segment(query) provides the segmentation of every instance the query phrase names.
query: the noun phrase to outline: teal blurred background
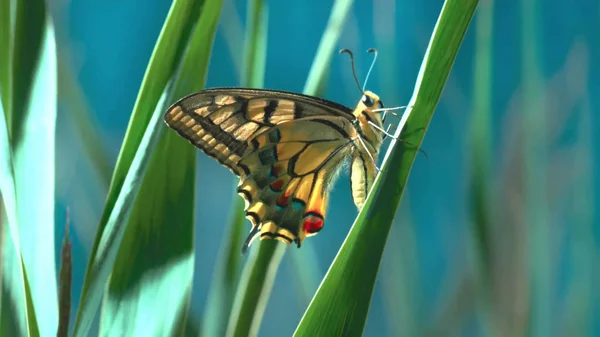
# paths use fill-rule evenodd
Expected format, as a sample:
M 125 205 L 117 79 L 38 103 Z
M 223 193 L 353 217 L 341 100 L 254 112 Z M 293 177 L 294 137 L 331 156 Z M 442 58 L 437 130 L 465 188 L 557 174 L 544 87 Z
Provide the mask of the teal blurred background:
M 489 40 L 492 47 L 490 70 L 491 163 L 488 179 L 493 198 L 490 214 L 488 259 L 491 275 L 493 309 L 512 333 L 527 331 L 527 317 L 539 317 L 553 336 L 600 336 L 600 225 L 595 212 L 599 182 L 595 171 L 598 153 L 599 104 L 600 68 L 596 61 L 600 56 L 600 4 L 595 1 L 520 0 L 493 3 L 493 24 Z M 476 269 L 478 253 L 470 191 L 475 107 L 479 71 L 475 72 L 477 20 L 480 13 L 476 13 L 422 146 L 428 157 L 418 156 L 389 239 L 370 310 L 365 336 L 459 335 L 476 336 L 484 332 L 478 302 Z M 134 0 L 111 2 L 92 0 L 49 0 L 56 28 L 59 64 L 59 112 L 57 124 L 56 224 L 64 223 L 66 206 L 70 208 L 73 230 L 73 303 L 78 303 L 84 274 L 111 174 L 147 64 L 171 2 Z M 364 79 L 372 58 L 365 50 L 376 47 L 380 54 L 367 88 L 379 94 L 387 107 L 403 105 L 409 101 L 424 52 L 443 1 L 356 1 L 337 47 L 354 50 L 359 79 Z M 324 230 L 310 241 L 309 249 L 289 248 L 278 273 L 259 336 L 291 336 L 310 299 L 301 289 L 297 275 L 306 273 L 311 296 L 334 258 L 357 214 L 351 198 L 348 175 L 344 173 L 333 189 Z M 266 88 L 301 92 L 334 1 L 269 1 L 268 45 L 265 81 Z M 231 173 L 201 153 L 198 158 L 196 229 L 196 264 L 192 305 L 193 315 L 201 318 L 221 242 L 227 233 L 232 189 L 237 182 Z M 207 86 L 239 86 L 246 7 L 246 1 L 227 0 L 224 6 L 208 73 Z M 325 98 L 353 107 L 360 97 L 352 78 L 348 57 L 336 55 L 332 62 Z M 524 150 L 524 143 L 535 133 L 544 137 L 534 156 Z M 526 171 L 532 167 L 544 178 L 534 183 L 528 181 Z M 538 230 L 532 232 L 527 223 L 538 220 Z M 63 237 L 63 226 L 57 226 L 56 238 Z M 536 79 L 534 91 L 527 88 L 532 78 Z M 539 279 L 531 278 L 531 271 L 541 273 Z M 91 122 L 94 133 L 82 127 Z M 60 247 L 57 239 L 57 266 Z M 536 118 L 527 117 L 534 109 Z

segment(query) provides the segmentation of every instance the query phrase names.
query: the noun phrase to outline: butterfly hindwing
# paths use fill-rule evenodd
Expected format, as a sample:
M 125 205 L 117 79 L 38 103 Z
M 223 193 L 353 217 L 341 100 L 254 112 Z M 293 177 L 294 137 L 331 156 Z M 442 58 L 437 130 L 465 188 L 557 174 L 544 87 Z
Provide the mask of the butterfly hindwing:
M 237 192 L 246 200 L 245 213 L 254 226 L 243 249 L 245 249 L 259 233 L 261 238 L 275 238 L 289 243 L 296 242 L 300 245 L 305 237 L 314 235 L 323 227 L 330 183 L 353 145 L 352 135 L 353 129 L 349 121 L 339 117 L 309 117 L 280 124 L 251 140 L 248 150 L 238 164 L 243 170 Z

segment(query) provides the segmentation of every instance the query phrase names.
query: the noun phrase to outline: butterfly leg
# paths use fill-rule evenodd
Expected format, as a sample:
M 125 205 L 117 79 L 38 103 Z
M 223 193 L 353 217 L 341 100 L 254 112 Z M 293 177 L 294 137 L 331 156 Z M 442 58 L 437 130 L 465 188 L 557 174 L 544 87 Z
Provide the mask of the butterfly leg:
M 384 130 L 378 126 L 373 123 L 369 121 L 369 124 L 374 128 L 380 131 L 384 134 L 384 137 L 390 137 L 395 140 L 399 141 L 411 146 L 416 147 L 416 146 L 397 137 L 396 137 L 390 133 L 389 132 L 389 131 L 392 126 L 395 130 L 396 128 L 397 127 L 392 124 L 389 125 L 386 130 Z M 423 153 L 426 158 L 428 158 L 427 154 L 423 150 L 419 148 L 418 150 Z M 378 172 L 380 171 L 379 167 L 375 166 Z M 362 143 L 362 138 L 361 141 Z
M 375 129 L 381 132 L 386 136 L 391 137 L 392 139 L 396 139 L 398 138 L 389 133 L 389 126 L 387 130 L 385 130 L 380 127 L 374 123 L 370 121 L 369 120 L 369 125 Z
M 359 136 L 357 136 L 351 139 L 354 141 L 354 140 L 358 140 L 358 142 L 363 148 L 368 155 L 371 160 L 374 164 L 377 172 L 378 174 L 380 172 L 380 168 L 375 164 L 376 162 L 374 158 L 368 149 L 362 138 Z

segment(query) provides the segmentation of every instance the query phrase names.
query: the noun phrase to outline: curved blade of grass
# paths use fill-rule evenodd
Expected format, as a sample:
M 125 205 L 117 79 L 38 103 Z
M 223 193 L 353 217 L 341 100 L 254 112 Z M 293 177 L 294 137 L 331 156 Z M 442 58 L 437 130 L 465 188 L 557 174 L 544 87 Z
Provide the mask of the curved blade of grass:
M 149 336 L 159 332 L 163 335 L 177 335 L 182 333 L 181 321 L 186 319 L 192 287 L 194 264 L 194 200 L 196 161 L 196 149 L 174 132 L 169 131 L 164 134 L 152 156 L 148 170 L 143 179 L 112 273 L 102 312 L 100 336 L 111 336 L 122 334 L 129 336 Z M 205 0 L 200 17 L 192 35 L 168 102 L 204 88 L 211 50 L 223 0 Z M 156 112 L 163 114 L 167 106 Z M 149 322 L 147 317 L 154 317 Z
M 232 212 L 236 215 L 231 223 L 232 231 L 225 239 L 227 250 L 223 255 L 229 264 L 220 266 L 211 286 L 211 291 L 203 325 L 203 335 L 209 336 L 234 335 L 239 336 L 248 334 L 252 329 L 255 335 L 258 327 L 255 323 L 254 316 L 259 323 L 267 303 L 258 299 L 263 297 L 268 298 L 279 262 L 273 261 L 262 266 L 273 273 L 272 277 L 260 280 L 252 279 L 255 283 L 251 285 L 247 283 L 252 277 L 253 267 L 258 261 L 258 255 L 262 255 L 255 249 L 252 250 L 240 280 L 240 248 L 244 238 L 241 233 L 245 232 L 245 224 L 244 203 L 234 189 Z M 268 6 L 261 0 L 253 0 L 248 3 L 246 33 L 244 49 L 243 68 L 241 74 L 241 85 L 245 87 L 262 88 L 264 84 L 264 78 L 266 62 L 268 21 Z M 240 316 L 242 311 L 254 313 L 251 315 Z M 283 254 L 278 254 L 276 260 L 280 260 Z M 258 287 L 252 290 L 252 295 L 248 290 L 254 286 Z
M 239 283 L 227 330 L 226 336 L 255 336 L 258 332 L 273 283 L 276 272 L 287 247 L 285 244 L 274 240 L 260 241 L 258 250 L 253 249 L 242 273 L 242 278 Z M 314 95 L 319 91 L 323 90 L 325 80 L 336 43 L 339 38 L 344 22 L 353 2 L 349 0 L 337 0 L 334 4 L 327 26 L 320 43 L 305 86 L 304 93 L 310 95 Z
M 187 38 L 192 27 L 194 17 L 201 3 L 182 0 L 174 0 L 154 50 L 141 86 L 114 172 L 103 213 L 98 228 L 94 244 L 86 272 L 81 298 L 75 324 L 75 332 L 85 335 L 95 316 L 101 297 L 101 293 L 93 294 L 89 290 L 93 283 L 96 290 L 102 292 L 104 284 L 112 267 L 113 260 L 100 263 L 102 259 L 115 255 L 120 244 L 100 245 L 102 237 L 109 238 L 105 233 L 108 220 L 112 215 L 115 205 L 130 169 L 144 134 L 161 95 L 179 63 L 181 53 L 187 44 Z M 131 186 L 127 186 L 122 197 L 124 201 L 131 202 Z M 105 274 L 99 279 L 100 266 Z M 117 225 L 124 228 L 124 224 L 120 221 Z M 132 178 L 132 182 L 139 183 L 136 179 Z M 112 231 L 120 232 L 113 227 Z M 141 174 L 140 172 L 131 175 Z
M 211 282 L 209 290 L 201 327 L 202 331 L 201 336 L 222 336 L 225 334 L 228 320 L 231 314 L 235 296 L 236 289 L 239 283 L 242 258 L 239 250 L 243 243 L 244 228 L 246 219 L 243 210 L 244 202 L 235 192 L 232 197 L 234 198 L 230 214 L 234 214 L 233 215 L 228 226 L 230 229 L 225 236 L 216 264 L 217 268 Z
M 155 149 L 164 130 L 160 123 L 166 100 L 166 90 L 162 96 L 156 110 L 148 124 L 147 128 L 126 176 L 122 187 L 106 225 L 105 229 L 100 237 L 97 253 L 94 259 L 90 261 L 88 269 L 88 291 L 85 298 L 80 301 L 80 307 L 74 329 L 74 336 L 86 336 L 93 321 L 107 281 L 117 254 L 117 250 L 125 232 L 125 223 L 128 221 L 143 178 L 150 161 L 150 154 Z
M 443 7 L 423 61 L 409 108 L 403 116 L 395 136 L 413 145 L 407 148 L 393 140 L 385 157 L 381 173 L 377 177 L 364 207 L 359 214 L 346 239 L 296 330 L 294 336 L 358 336 L 362 335 L 381 258 L 389 231 L 417 152 L 414 147 L 420 146 L 464 36 L 477 4 L 478 0 L 447 0 Z
M 354 2 L 353 0 L 335 0 L 327 25 L 319 44 L 316 55 L 303 90 L 304 94 L 310 95 L 314 95 L 318 92 L 322 92 L 325 84 L 324 78 L 326 79 L 334 52 L 334 49 L 341 34 L 341 32 Z
M 55 180 L 55 130 L 57 106 L 57 62 L 54 29 L 51 18 L 47 16 L 45 1 L 17 1 L 14 46 L 13 91 L 11 137 L 14 160 L 15 180 L 22 258 L 28 272 L 33 299 L 37 312 L 44 314 L 38 317 L 39 328 L 42 335 L 53 335 L 57 332 L 58 312 L 58 299 L 56 278 L 54 234 Z
M 232 337 L 257 336 L 266 306 L 275 278 L 279 264 L 285 252 L 287 245 L 279 241 L 273 240 L 266 240 L 261 242 L 257 249 L 253 249 L 242 274 L 231 315 L 225 336 Z
M 1 283 L 0 304 L 0 336 L 40 336 L 30 288 L 21 254 L 17 211 L 17 202 L 11 146 L 3 106 L 0 101 L 0 225 L 2 232 L 0 244 Z

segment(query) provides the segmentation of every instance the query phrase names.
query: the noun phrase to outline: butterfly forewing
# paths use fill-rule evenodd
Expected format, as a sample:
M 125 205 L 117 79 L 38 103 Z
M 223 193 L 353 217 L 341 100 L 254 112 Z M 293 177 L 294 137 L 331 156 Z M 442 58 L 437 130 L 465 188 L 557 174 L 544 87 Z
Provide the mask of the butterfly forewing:
M 347 158 L 352 158 L 352 187 L 355 203 L 360 209 L 375 175 L 374 163 L 370 161 L 365 149 L 356 143 L 358 136 L 364 135 L 352 110 L 339 104 L 318 98 L 281 91 L 235 88 L 214 88 L 184 97 L 169 108 L 164 117 L 166 124 L 190 142 L 240 177 L 238 192 L 246 202 L 245 212 L 253 227 L 244 246 L 244 251 L 255 237 L 274 238 L 288 243 L 295 242 L 300 246 L 304 238 L 315 234 L 323 227 L 330 183 Z

